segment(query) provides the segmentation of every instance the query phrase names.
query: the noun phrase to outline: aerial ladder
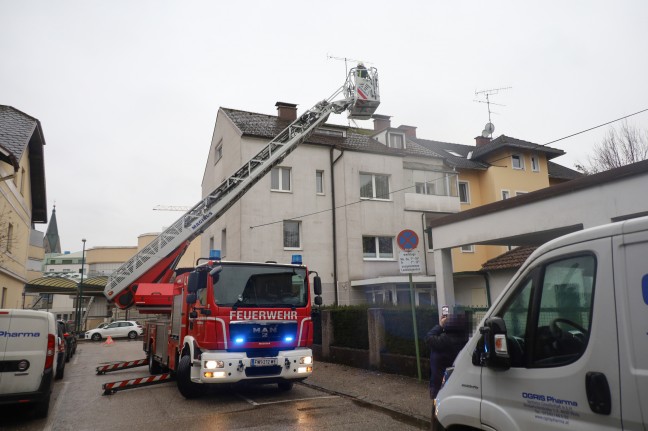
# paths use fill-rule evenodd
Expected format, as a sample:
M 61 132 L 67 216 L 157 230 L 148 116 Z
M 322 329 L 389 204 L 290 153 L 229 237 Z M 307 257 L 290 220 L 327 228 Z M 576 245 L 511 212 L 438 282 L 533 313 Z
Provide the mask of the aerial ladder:
M 278 164 L 313 133 L 315 129 L 325 123 L 331 113 L 341 114 L 348 109 L 348 119 L 369 120 L 380 103 L 377 69 L 360 64 L 349 71 L 345 83 L 327 99 L 321 101 L 301 115 L 274 138 L 259 152 L 220 184 L 217 188 L 202 199 L 149 244 L 121 266 L 110 276 L 104 291 L 105 296 L 123 310 L 134 305 L 134 297 L 139 283 L 169 282 L 177 264 L 192 240 L 201 234 L 221 216 L 267 173 Z M 333 100 L 340 96 L 341 100 Z

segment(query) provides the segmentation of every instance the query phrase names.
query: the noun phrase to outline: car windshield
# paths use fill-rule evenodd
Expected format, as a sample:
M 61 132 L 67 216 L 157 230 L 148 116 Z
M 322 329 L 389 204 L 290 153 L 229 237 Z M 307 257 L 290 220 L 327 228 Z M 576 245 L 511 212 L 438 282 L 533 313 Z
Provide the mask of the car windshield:
M 223 264 L 221 271 L 213 277 L 214 281 L 214 297 L 217 304 L 222 306 L 243 307 L 302 307 L 306 305 L 308 297 L 306 272 L 305 268 L 247 264 L 227 265 Z

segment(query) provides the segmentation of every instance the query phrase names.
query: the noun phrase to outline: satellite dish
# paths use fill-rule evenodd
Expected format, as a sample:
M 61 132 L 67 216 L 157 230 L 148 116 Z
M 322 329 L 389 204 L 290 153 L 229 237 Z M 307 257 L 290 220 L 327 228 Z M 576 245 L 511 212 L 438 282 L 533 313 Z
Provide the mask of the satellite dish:
M 486 129 L 482 131 L 481 136 L 485 138 L 487 138 L 491 135 L 490 134 Z
M 495 126 L 490 122 L 485 125 L 484 133 L 485 132 L 487 132 L 489 135 L 493 133 L 495 129 Z

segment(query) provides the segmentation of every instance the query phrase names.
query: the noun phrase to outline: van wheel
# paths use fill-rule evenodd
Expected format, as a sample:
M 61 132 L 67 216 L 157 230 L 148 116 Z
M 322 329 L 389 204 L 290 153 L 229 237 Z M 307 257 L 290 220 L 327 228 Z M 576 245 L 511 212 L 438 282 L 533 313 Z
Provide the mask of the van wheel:
M 191 365 L 192 363 L 190 355 L 183 355 L 177 367 L 176 380 L 178 389 L 183 396 L 188 399 L 196 398 L 202 395 L 202 389 L 201 385 L 191 381 Z
M 59 380 L 63 378 L 64 376 L 65 362 L 63 362 L 63 365 L 59 368 L 57 368 L 55 376 L 55 379 Z
M 99 333 L 94 333 L 91 337 L 92 340 L 95 341 L 99 341 L 103 338 L 102 337 Z
M 136 331 L 132 331 L 128 333 L 128 337 L 129 339 L 133 339 L 137 338 L 138 335 Z
M 36 418 L 41 419 L 46 418 L 48 415 L 49 405 L 50 403 L 51 393 L 46 396 L 47 397 L 40 401 L 35 404 L 34 414 Z
M 156 361 L 155 360 L 152 353 L 149 353 L 149 358 L 148 365 L 149 371 L 151 375 L 157 375 L 162 373 L 162 368 L 160 364 Z
M 278 382 L 278 388 L 282 391 L 289 391 L 293 388 L 293 384 L 294 385 L 292 381 L 280 381 L 282 382 Z

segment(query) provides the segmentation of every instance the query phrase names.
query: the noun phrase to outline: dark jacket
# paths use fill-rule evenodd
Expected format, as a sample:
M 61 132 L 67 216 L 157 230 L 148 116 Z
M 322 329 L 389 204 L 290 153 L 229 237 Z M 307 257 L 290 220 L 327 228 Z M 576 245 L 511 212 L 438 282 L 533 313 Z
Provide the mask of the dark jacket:
M 430 394 L 431 398 L 435 398 L 440 388 L 445 369 L 451 366 L 458 354 L 467 342 L 468 336 L 468 331 L 466 323 L 462 316 L 451 316 L 445 324 L 445 328 L 438 325 L 434 326 L 425 336 L 425 341 L 430 350 Z

